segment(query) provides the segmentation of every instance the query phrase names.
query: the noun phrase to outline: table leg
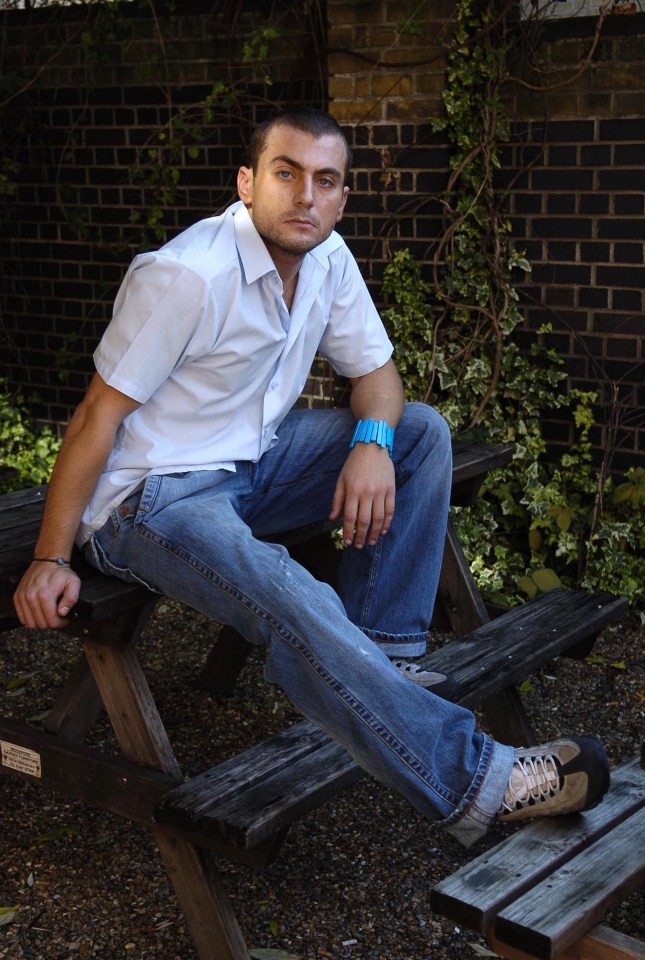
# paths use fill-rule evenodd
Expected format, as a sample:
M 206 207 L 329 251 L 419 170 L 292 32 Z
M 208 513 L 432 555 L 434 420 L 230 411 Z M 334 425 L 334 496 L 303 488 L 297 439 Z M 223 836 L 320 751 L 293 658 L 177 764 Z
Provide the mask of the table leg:
M 437 598 L 452 630 L 456 636 L 460 637 L 472 631 L 490 619 L 451 521 L 449 520 L 447 530 Z
M 451 628 L 458 637 L 466 635 L 491 620 L 478 589 L 452 523 L 449 520 L 446 538 L 438 592 L 438 600 Z M 493 735 L 500 742 L 517 746 L 525 746 L 536 743 L 537 739 L 521 700 L 520 694 L 514 686 L 509 688 L 482 704 L 482 710 Z
M 181 772 L 142 670 L 131 645 L 109 645 L 88 639 L 84 641 L 85 653 L 123 753 L 128 759 L 175 776 L 181 776 Z M 221 884 L 212 854 L 190 842 L 172 836 L 162 828 L 153 826 L 153 833 L 166 869 L 180 903 L 200 960 L 248 960 L 248 953 L 230 902 Z

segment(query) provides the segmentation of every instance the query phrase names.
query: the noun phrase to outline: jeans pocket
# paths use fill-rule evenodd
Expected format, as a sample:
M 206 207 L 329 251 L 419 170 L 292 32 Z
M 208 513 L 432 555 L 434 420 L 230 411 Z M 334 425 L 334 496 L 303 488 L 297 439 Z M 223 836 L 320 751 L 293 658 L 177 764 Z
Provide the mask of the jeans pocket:
M 154 512 L 162 482 L 162 475 L 150 475 L 145 479 L 143 488 L 137 496 L 139 497 L 134 521 L 136 525 L 144 522 L 148 516 Z

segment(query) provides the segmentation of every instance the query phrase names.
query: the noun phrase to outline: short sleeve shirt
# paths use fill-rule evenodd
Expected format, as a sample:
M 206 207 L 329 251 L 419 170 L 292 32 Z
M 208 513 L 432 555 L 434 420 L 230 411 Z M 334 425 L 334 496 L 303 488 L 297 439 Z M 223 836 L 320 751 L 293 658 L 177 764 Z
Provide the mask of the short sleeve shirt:
M 385 364 L 393 349 L 354 259 L 341 237 L 336 233 L 304 256 L 291 311 L 287 311 L 278 272 L 244 205 L 238 201 L 222 215 L 198 222 L 157 251 L 135 257 L 117 295 L 112 319 L 94 355 L 96 370 L 107 384 L 142 404 L 120 424 L 112 452 L 84 515 L 78 539 L 81 544 L 106 521 L 113 509 L 151 474 L 235 468 L 236 460 L 256 461 L 277 441 L 276 430 L 303 390 L 315 355 L 320 352 L 341 376 L 359 377 Z

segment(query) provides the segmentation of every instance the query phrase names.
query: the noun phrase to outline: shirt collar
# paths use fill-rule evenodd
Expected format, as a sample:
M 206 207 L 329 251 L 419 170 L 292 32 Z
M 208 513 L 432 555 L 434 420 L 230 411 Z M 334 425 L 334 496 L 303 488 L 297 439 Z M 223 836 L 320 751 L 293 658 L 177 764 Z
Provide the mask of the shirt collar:
M 263 276 L 276 270 L 275 265 L 262 239 L 258 233 L 246 208 L 242 202 L 238 201 L 229 209 L 234 219 L 235 239 L 247 283 L 251 284 Z M 326 270 L 329 270 L 329 257 L 332 252 L 342 246 L 344 241 L 334 230 L 328 238 L 305 255 L 305 263 L 310 257 Z

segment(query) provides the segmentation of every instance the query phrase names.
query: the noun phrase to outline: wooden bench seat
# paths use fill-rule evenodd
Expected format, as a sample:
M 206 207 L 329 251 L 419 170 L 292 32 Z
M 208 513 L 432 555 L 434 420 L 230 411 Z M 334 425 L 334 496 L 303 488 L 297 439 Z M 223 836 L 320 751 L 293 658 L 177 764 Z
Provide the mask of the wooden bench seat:
M 435 886 L 431 893 L 431 907 L 449 919 L 487 936 L 498 955 L 516 960 L 528 957 L 552 960 L 557 957 L 586 957 L 610 960 L 645 957 L 645 944 L 631 938 L 615 937 L 594 929 L 606 912 L 641 886 L 645 877 L 645 773 L 637 757 L 613 771 L 610 790 L 600 805 L 579 815 L 534 821 Z
M 346 752 L 309 722 L 300 723 L 167 793 L 155 814 L 158 822 L 216 837 L 242 848 L 251 847 L 286 826 L 361 774 Z M 472 709 L 535 672 L 542 665 L 603 628 L 627 608 L 624 601 L 607 594 L 589 594 L 556 589 L 473 631 L 469 636 L 451 642 L 427 656 L 422 662 L 432 669 L 450 673 L 457 684 L 454 701 Z

